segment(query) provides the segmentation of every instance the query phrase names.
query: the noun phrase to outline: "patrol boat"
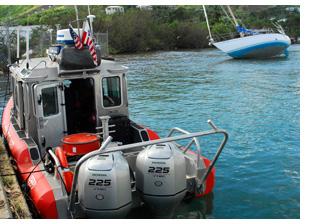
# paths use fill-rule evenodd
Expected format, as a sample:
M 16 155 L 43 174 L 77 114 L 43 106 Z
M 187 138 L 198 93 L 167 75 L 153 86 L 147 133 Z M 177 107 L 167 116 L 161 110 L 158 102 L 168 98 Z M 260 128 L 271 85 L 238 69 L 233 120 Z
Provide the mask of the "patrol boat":
M 68 29 L 56 31 L 58 44 L 50 47 L 46 58 L 30 58 L 28 53 L 25 61 L 12 64 L 9 69 L 12 91 L 12 95 L 3 112 L 2 123 L 2 130 L 8 151 L 16 163 L 18 177 L 31 201 L 31 205 L 38 216 L 44 218 L 126 218 L 132 209 L 144 205 L 157 217 L 169 217 L 184 198 L 196 198 L 209 194 L 213 190 L 215 182 L 215 171 L 214 166 L 224 147 L 228 138 L 227 132 L 217 127 L 209 120 L 210 129 L 194 133 L 178 128 L 172 128 L 166 137 L 160 138 L 156 132 L 131 120 L 129 116 L 126 73 L 128 68 L 114 61 L 101 59 L 98 45 L 96 48 L 98 61 L 94 62 L 87 46 L 77 49 Z M 198 138 L 216 134 L 222 135 L 223 139 L 212 160 L 203 157 Z M 29 33 L 28 31 L 26 48 L 29 53 Z M 72 30 L 78 32 L 77 28 Z

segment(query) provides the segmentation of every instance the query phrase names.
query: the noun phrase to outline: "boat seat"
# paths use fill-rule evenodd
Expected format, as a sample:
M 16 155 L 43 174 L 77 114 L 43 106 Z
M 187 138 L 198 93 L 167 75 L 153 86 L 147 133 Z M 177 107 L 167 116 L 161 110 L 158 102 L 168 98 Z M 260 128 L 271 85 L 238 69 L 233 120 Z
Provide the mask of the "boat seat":
M 111 131 L 110 135 L 113 139 L 113 141 L 116 141 L 121 142 L 124 144 L 130 144 L 132 141 L 130 135 L 130 121 L 127 116 L 116 116 L 118 117 L 113 117 L 109 119 L 109 125 L 115 125 L 115 126 L 110 128 L 110 132 Z

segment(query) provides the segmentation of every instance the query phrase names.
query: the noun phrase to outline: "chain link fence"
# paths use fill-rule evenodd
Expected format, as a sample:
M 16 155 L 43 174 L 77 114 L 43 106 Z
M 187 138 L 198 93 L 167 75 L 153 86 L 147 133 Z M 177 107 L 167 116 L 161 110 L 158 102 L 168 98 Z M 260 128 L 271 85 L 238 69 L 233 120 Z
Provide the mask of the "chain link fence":
M 7 65 L 14 63 L 17 59 L 17 29 L 21 30 L 20 31 L 20 52 L 19 59 L 24 60 L 26 56 L 26 30 L 28 29 L 30 34 L 30 38 L 29 48 L 30 58 L 39 57 L 47 57 L 47 50 L 51 45 L 56 43 L 57 30 L 49 29 L 45 26 L 14 27 L 0 26 L 0 73 L 5 73 L 8 71 Z M 109 53 L 108 48 L 108 33 L 95 33 L 95 37 L 97 42 L 101 47 L 101 53 L 102 57 L 106 57 Z

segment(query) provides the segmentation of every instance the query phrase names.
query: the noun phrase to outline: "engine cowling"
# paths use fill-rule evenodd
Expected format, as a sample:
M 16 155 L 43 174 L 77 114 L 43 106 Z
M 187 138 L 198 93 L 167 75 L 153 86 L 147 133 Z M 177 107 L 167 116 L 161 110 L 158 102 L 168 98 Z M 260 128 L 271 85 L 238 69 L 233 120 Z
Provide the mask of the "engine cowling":
M 186 169 L 185 158 L 182 152 L 178 149 L 176 145 L 172 143 L 166 143 L 162 144 L 150 145 L 138 154 L 136 162 L 136 186 L 141 195 L 143 200 L 151 209 L 155 215 L 162 216 L 171 216 L 174 210 L 182 200 L 186 193 Z
M 81 166 L 78 181 L 78 195 L 81 209 L 87 217 L 94 218 L 118 218 L 125 217 L 131 208 L 132 201 L 129 166 L 125 158 L 123 157 L 121 152 L 115 152 L 97 156 L 90 159 Z

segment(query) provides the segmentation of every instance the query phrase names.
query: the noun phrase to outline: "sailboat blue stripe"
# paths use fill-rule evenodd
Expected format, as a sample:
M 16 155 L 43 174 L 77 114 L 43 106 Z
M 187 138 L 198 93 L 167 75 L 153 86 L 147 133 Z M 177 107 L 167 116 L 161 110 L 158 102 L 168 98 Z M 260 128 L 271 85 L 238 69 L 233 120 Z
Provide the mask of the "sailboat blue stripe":
M 283 51 L 284 50 L 290 45 L 286 42 L 280 41 L 275 41 L 271 42 L 268 42 L 252 46 L 243 48 L 235 51 L 228 52 L 228 55 L 235 58 L 240 58 L 245 57 L 249 54 L 256 50 L 265 48 L 276 47 L 283 47 Z

